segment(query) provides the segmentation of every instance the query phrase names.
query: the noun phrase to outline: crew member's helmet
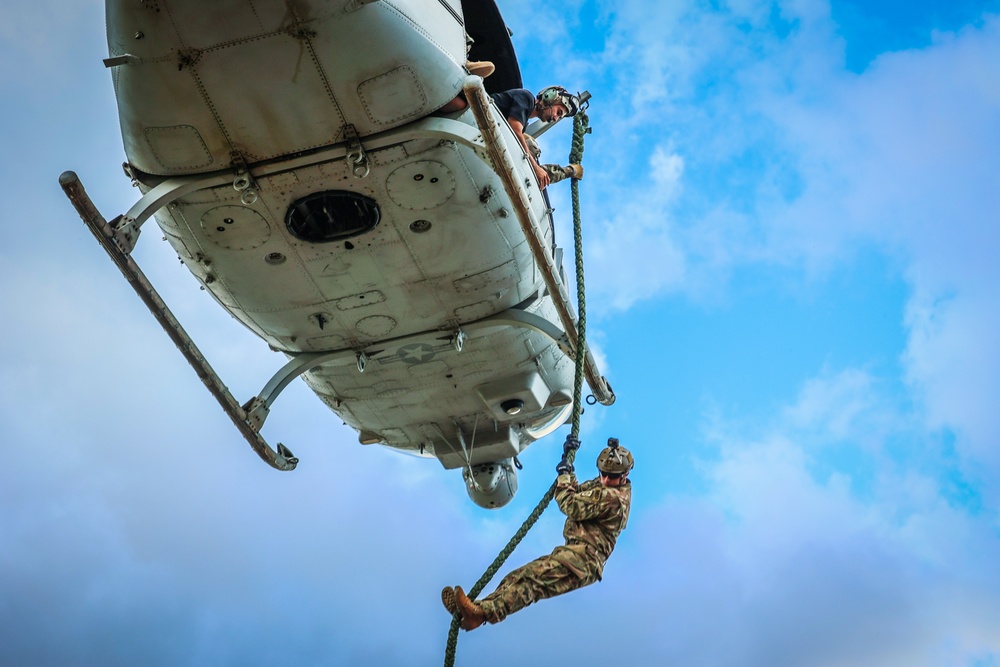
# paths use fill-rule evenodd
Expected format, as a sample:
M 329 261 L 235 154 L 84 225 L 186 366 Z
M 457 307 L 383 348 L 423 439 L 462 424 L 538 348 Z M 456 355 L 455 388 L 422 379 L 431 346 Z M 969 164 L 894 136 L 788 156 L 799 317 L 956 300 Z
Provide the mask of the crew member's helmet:
M 557 103 L 561 103 L 566 107 L 568 116 L 573 116 L 579 111 L 581 104 L 579 97 L 570 93 L 564 88 L 560 86 L 549 86 L 540 91 L 536 97 L 539 103 L 544 107 L 549 107 Z
M 634 466 L 634 459 L 631 453 L 625 448 L 620 446 L 616 438 L 609 438 L 608 445 L 599 455 L 597 461 L 597 467 L 603 473 L 615 475 L 626 475 Z

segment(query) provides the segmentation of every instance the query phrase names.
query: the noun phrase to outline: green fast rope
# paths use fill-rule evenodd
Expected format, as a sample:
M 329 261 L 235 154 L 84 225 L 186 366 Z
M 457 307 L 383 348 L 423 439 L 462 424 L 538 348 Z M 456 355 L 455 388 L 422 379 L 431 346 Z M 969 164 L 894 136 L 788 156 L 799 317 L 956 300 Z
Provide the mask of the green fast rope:
M 585 340 L 586 320 L 585 290 L 583 260 L 582 227 L 579 196 L 579 180 L 571 179 L 573 209 L 578 311 L 576 361 L 571 433 L 574 438 L 578 437 L 582 404 L 582 396 L 586 347 Z M 534 509 L 480 578 L 467 593 L 471 599 L 475 600 L 540 517 L 554 497 L 556 486 L 555 480 Z M 569 160 L 569 164 L 581 164 L 584 150 L 584 135 L 590 132 L 589 119 L 582 108 L 574 117 L 574 131 Z M 451 622 L 445 655 L 444 667 L 454 667 L 460 623 L 460 615 L 456 613 Z M 566 452 L 566 461 L 572 465 L 576 453 L 574 449 Z

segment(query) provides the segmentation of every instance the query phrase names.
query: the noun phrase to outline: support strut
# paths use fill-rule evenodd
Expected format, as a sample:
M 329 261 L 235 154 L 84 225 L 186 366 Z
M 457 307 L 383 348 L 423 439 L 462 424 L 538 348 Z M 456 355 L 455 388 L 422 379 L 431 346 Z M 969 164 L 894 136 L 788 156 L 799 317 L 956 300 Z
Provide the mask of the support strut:
M 395 348 L 402 345 L 441 338 L 442 331 L 432 330 L 380 341 L 377 345 L 360 351 L 350 348 L 318 352 L 285 353 L 292 357 L 282 368 L 277 371 L 259 393 L 242 406 L 248 423 L 255 431 L 259 431 L 269 414 L 271 406 L 280 393 L 297 377 L 324 364 L 349 362 L 352 358 L 357 362 L 359 372 L 363 372 L 369 361 L 388 348 Z M 572 356 L 573 349 L 567 336 L 553 324 L 543 317 L 523 310 L 535 297 L 531 297 L 517 307 L 465 324 L 451 340 L 453 349 L 458 353 L 471 337 L 498 327 L 515 327 L 537 332 L 549 338 L 568 356 Z M 557 425 L 563 423 L 565 416 L 563 412 Z
M 87 226 L 165 331 L 194 369 L 199 377 L 257 454 L 267 463 L 278 470 L 293 470 L 299 461 L 284 445 L 278 442 L 276 451 L 262 438 L 244 409 L 239 404 L 177 320 L 135 262 L 128 253 L 130 248 L 126 249 L 120 246 L 120 238 L 114 226 L 103 217 L 87 194 L 77 175 L 71 171 L 66 171 L 59 177 L 60 185 Z M 175 186 L 166 186 L 164 190 L 178 191 Z
M 577 344 L 576 321 L 568 295 L 559 277 L 555 262 L 532 211 L 525 187 L 521 184 L 513 158 L 507 149 L 499 132 L 499 125 L 493 114 L 481 78 L 470 75 L 462 88 L 483 137 L 489 156 L 511 202 L 529 247 L 551 296 L 570 344 L 575 348 Z M 604 405 L 612 405 L 615 400 L 615 395 L 606 378 L 600 374 L 590 350 L 584 345 L 584 372 L 588 383 L 597 401 Z

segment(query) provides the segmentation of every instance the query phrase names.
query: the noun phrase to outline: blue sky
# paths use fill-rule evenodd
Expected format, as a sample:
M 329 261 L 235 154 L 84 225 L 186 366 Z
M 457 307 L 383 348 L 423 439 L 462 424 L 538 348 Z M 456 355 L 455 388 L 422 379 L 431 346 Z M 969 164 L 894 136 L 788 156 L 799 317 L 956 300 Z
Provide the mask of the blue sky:
M 594 663 L 612 645 L 621 664 L 707 666 L 987 666 L 1000 664 L 1000 345 L 1000 74 L 1000 2 L 640 1 L 501 2 L 529 88 L 557 83 L 594 93 L 583 186 L 590 336 L 620 399 L 611 409 L 590 408 L 584 418 L 582 462 L 613 434 L 636 453 L 635 509 L 603 582 L 459 638 L 458 664 L 480 664 L 485 654 L 517 664 Z M 266 429 L 303 459 L 295 473 L 277 474 L 254 457 L 84 228 L 56 184 L 61 170 L 75 169 L 106 216 L 127 210 L 136 194 L 119 171 L 123 156 L 108 73 L 101 3 L 41 1 L 0 5 L 0 81 L 5 95 L 0 190 L 7 208 L 1 292 L 0 415 L 6 458 L 0 477 L 0 663 L 42 665 L 441 664 L 449 620 L 437 601 L 441 585 L 474 582 L 549 485 L 562 433 L 527 450 L 519 497 L 503 511 L 488 513 L 469 504 L 458 477 L 429 462 L 365 447 L 298 382 L 276 404 Z M 139 243 L 138 260 L 237 396 L 254 395 L 282 361 L 210 302 L 151 229 Z M 513 567 L 547 551 L 560 540 L 560 518 L 553 507 L 510 559 Z M 563 239 L 569 239 L 569 188 L 551 188 Z M 568 152 L 568 128 L 560 127 L 542 140 L 547 157 Z

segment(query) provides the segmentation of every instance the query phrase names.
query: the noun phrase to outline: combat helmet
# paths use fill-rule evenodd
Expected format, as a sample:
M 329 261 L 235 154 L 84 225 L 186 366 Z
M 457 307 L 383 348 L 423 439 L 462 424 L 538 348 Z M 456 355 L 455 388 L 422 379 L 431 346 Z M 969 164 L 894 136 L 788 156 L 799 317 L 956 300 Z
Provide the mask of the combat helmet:
M 538 101 L 542 106 L 547 108 L 557 103 L 561 103 L 566 107 L 568 116 L 573 116 L 579 111 L 581 104 L 579 96 L 571 94 L 568 90 L 560 86 L 548 86 L 540 91 L 536 97 Z
M 625 448 L 620 446 L 617 438 L 609 438 L 607 447 L 600 452 L 597 461 L 597 467 L 603 473 L 615 475 L 626 475 L 634 466 L 634 459 L 631 453 Z

